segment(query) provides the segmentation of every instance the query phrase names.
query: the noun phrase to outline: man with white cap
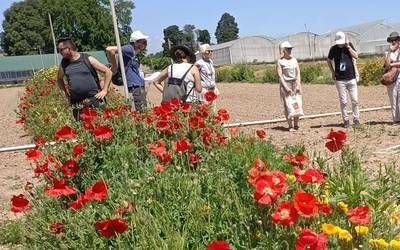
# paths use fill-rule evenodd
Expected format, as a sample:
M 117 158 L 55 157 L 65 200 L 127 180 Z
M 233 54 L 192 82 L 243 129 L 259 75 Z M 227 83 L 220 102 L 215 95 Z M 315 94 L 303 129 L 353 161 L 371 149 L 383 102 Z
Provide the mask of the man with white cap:
M 199 70 L 201 78 L 201 84 L 203 89 L 199 99 L 200 101 L 205 102 L 204 95 L 207 91 L 214 91 L 214 93 L 218 96 L 220 93 L 216 86 L 216 82 L 215 77 L 216 75 L 214 65 L 212 59 L 213 50 L 209 44 L 203 44 L 199 46 L 199 51 L 201 54 L 202 58 L 198 60 L 195 64 Z M 215 110 L 215 106 L 214 104 L 214 108 Z
M 147 105 L 144 86 L 144 80 L 140 70 L 140 64 L 138 54 L 142 51 L 146 49 L 147 45 L 148 36 L 143 34 L 141 31 L 138 30 L 133 32 L 130 37 L 130 41 L 131 42 L 121 47 L 124 61 L 126 77 L 127 77 L 128 90 L 132 93 L 134 101 L 134 106 L 136 111 L 141 112 L 144 110 Z M 106 48 L 107 55 L 112 65 L 111 70 L 114 74 L 118 71 L 118 67 L 115 55 L 119 52 L 117 46 L 110 46 Z
M 328 65 L 331 71 L 332 75 L 332 79 L 336 81 L 336 86 L 338 91 L 341 111 L 343 120 L 343 125 L 346 129 L 350 126 L 349 119 L 346 108 L 347 104 L 347 92 L 349 92 L 351 98 L 353 115 L 353 119 L 354 125 L 360 125 L 360 121 L 358 103 L 358 94 L 356 76 L 356 67 L 353 60 L 358 58 L 358 55 L 354 48 L 350 45 L 346 38 L 345 32 L 340 31 L 336 33 L 335 40 L 335 45 L 331 47 L 328 56 Z

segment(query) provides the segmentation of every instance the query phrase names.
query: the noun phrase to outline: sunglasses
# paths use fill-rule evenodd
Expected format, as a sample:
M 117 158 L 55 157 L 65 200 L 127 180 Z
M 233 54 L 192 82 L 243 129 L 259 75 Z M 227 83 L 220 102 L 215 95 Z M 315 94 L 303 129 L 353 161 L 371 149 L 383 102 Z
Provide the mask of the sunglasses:
M 58 48 L 57 51 L 60 53 L 62 53 L 64 50 L 69 48 L 70 47 L 66 47 L 62 48 Z
M 399 41 L 400 39 L 389 39 L 389 41 L 390 43 Z
M 205 53 L 208 54 L 213 53 L 213 50 L 206 50 Z

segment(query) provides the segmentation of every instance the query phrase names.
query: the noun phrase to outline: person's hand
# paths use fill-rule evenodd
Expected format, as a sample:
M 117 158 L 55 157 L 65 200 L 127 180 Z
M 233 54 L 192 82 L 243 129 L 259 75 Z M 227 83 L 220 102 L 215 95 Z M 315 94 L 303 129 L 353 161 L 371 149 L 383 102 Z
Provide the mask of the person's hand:
M 293 91 L 290 89 L 286 89 L 286 96 L 290 96 L 293 95 Z
M 301 93 L 301 87 L 300 83 L 297 83 L 296 88 L 296 93 L 302 94 Z
M 104 99 L 104 98 L 107 94 L 108 93 L 107 90 L 102 90 L 96 94 L 95 97 L 95 98 L 100 99 Z

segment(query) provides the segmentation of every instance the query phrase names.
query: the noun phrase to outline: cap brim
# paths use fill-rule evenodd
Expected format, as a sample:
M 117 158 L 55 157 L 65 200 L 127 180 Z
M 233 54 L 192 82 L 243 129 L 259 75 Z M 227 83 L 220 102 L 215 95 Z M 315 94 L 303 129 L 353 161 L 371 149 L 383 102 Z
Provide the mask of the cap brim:
M 336 45 L 342 45 L 346 43 L 345 37 L 344 39 L 340 39 L 335 41 Z
M 400 35 L 399 37 L 389 37 L 387 38 L 387 42 L 390 42 L 394 40 L 399 40 L 400 39 Z

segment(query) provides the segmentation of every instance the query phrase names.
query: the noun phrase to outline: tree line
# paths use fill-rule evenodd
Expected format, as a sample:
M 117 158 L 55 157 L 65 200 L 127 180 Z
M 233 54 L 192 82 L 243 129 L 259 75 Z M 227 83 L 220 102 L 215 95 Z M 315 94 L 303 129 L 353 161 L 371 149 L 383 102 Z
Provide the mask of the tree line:
M 0 44 L 3 51 L 9 55 L 27 55 L 43 53 L 53 53 L 54 50 L 49 19 L 50 13 L 56 38 L 70 36 L 74 38 L 79 50 L 83 51 L 102 50 L 107 46 L 115 43 L 109 3 L 109 0 L 86 0 L 82 1 L 70 0 L 27 0 L 14 3 L 4 12 L 3 31 L 0 35 Z M 198 43 L 211 43 L 211 35 L 207 29 L 198 29 L 192 24 L 186 24 L 181 29 L 176 25 L 167 26 L 163 31 L 164 35 L 163 51 L 156 56 L 167 56 L 170 46 L 179 45 L 186 45 L 197 51 Z M 128 42 L 132 29 L 130 25 L 132 21 L 132 12 L 135 6 L 132 0 L 115 0 L 116 14 L 122 43 Z M 234 17 L 228 13 L 224 13 L 219 21 L 214 34 L 218 43 L 230 41 L 238 38 L 239 29 Z

